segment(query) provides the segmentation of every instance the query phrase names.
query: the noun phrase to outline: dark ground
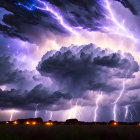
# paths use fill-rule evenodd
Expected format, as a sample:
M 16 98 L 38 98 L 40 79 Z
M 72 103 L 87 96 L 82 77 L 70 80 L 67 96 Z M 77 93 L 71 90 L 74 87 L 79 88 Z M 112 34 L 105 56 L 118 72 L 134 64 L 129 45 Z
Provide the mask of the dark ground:
M 118 127 L 110 126 L 103 126 L 85 125 L 59 125 L 50 127 L 41 125 L 39 126 L 35 126 L 15 125 L 0 125 L 0 140 L 140 140 L 140 127 L 138 126 L 116 126 Z

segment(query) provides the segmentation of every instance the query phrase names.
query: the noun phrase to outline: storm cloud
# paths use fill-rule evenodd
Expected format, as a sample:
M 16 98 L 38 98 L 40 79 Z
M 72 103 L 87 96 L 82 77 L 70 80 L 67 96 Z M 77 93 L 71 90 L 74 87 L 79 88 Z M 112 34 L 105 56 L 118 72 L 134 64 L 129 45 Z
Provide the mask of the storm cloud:
M 8 55 L 3 55 L 1 56 L 0 57 L 0 85 L 1 85 L 9 83 L 19 82 L 20 80 L 24 79 L 24 74 L 23 76 L 22 71 L 18 70 L 16 67 L 16 59 L 15 59 L 12 57 Z
M 110 51 L 106 49 L 104 50 L 92 44 L 88 44 L 90 45 L 76 46 L 73 45 L 67 48 L 63 47 L 59 50 L 61 51 L 51 52 L 47 52 L 43 57 L 37 68 L 42 75 L 44 76 L 51 77 L 62 89 L 67 90 L 67 89 L 72 92 L 78 92 L 82 93 L 82 91 L 89 90 L 101 90 L 105 92 L 111 92 L 117 90 L 119 90 L 119 88 L 114 81 L 116 80 L 114 79 L 124 79 L 122 78 L 130 79 L 135 77 L 134 74 L 139 71 L 139 65 L 134 59 L 131 54 L 126 53 L 122 55 L 118 52 L 115 53 Z
M 5 35 L 7 35 L 11 37 L 20 38 L 20 39 L 32 42 L 39 43 L 42 41 L 42 37 L 44 36 L 49 37 L 49 32 L 52 32 L 56 34 L 64 35 L 69 34 L 67 30 L 59 23 L 55 16 L 50 13 L 51 12 L 43 11 L 34 7 L 32 10 L 27 9 L 34 6 L 31 5 L 36 5 L 37 1 L 17 1 L 6 0 L 4 1 L 0 1 L 0 7 L 5 8 L 6 10 L 11 12 L 11 14 L 5 14 L 3 17 L 3 22 L 6 24 L 0 24 L 0 31 Z M 76 30 L 76 28 L 82 28 L 91 31 L 102 31 L 102 22 L 105 17 L 103 13 L 104 9 L 102 5 L 96 0 L 88 0 L 88 2 L 84 0 L 80 0 L 76 1 L 70 0 L 65 1 L 57 0 L 50 0 L 49 2 L 52 6 L 57 8 L 59 12 L 62 16 L 67 24 Z M 25 6 L 20 6 L 23 4 Z M 19 5 L 17 4 L 20 3 Z
M 16 63 L 15 59 L 9 56 L 2 56 L 0 63 L 1 67 L 1 83 L 6 84 L 10 82 L 12 83 L 17 82 L 23 81 L 22 86 L 18 86 L 18 88 L 3 91 L 2 89 L 0 92 L 0 103 L 1 109 L 15 108 L 19 109 L 28 110 L 34 110 L 37 104 L 40 110 L 48 109 L 46 110 L 65 110 L 71 108 L 70 101 L 81 99 L 82 106 L 91 106 L 95 104 L 96 94 L 101 90 L 106 96 L 106 100 L 103 105 L 108 105 L 113 102 L 114 94 L 119 93 L 122 87 L 122 83 L 123 79 L 130 80 L 135 78 L 135 73 L 139 72 L 139 66 L 131 54 L 127 53 L 122 54 L 120 51 L 116 52 L 106 49 L 102 49 L 92 44 L 77 46 L 72 45 L 69 47 L 63 47 L 58 51 L 53 50 L 46 53 L 42 58 L 37 67 L 37 70 L 41 73 L 42 77 L 38 75 L 34 75 L 30 72 L 24 73 L 24 71 L 16 69 Z M 51 83 L 49 86 L 48 80 L 46 84 L 43 82 L 43 78 L 51 78 Z M 123 101 L 122 105 L 130 103 L 130 97 L 127 101 Z M 25 90 L 24 85 L 26 88 L 28 83 L 31 89 Z M 132 89 L 127 89 L 127 93 L 131 92 Z M 31 86 L 31 82 L 35 81 L 33 85 Z M 30 76 L 32 80 L 28 80 Z M 41 82 L 43 84 L 37 84 Z
M 65 104 L 66 100 L 70 100 L 72 98 L 70 94 L 64 93 L 60 91 L 57 91 L 53 92 L 48 89 L 41 84 L 40 84 L 36 86 L 31 90 L 29 91 L 25 90 L 25 91 L 20 90 L 12 89 L 8 91 L 5 90 L 5 91 L 0 90 L 0 108 L 3 109 L 14 108 L 26 110 L 34 110 L 34 109 L 37 104 L 39 105 L 39 109 L 46 109 L 46 108 L 51 110 L 55 110 L 68 109 L 69 106 L 63 106 L 63 109 L 61 105 L 61 104 Z M 53 106 L 56 105 L 58 106 Z

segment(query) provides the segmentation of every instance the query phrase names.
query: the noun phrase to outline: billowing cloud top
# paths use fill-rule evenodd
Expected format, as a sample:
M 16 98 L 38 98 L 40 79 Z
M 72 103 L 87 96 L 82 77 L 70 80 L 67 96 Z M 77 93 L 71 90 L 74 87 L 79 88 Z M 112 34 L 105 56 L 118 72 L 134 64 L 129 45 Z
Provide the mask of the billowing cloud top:
M 107 50 L 102 50 L 102 49 L 92 44 L 88 44 L 90 45 L 85 45 L 78 47 L 73 45 L 67 48 L 66 47 L 62 47 L 59 51 L 54 52 L 56 53 L 48 52 L 43 57 L 37 68 L 42 75 L 51 77 L 54 80 L 58 83 L 60 87 L 64 88 L 71 90 L 71 89 L 79 92 L 79 90 L 81 91 L 89 89 L 92 90 L 102 90 L 106 92 L 110 92 L 114 90 L 118 90 L 116 89 L 119 88 L 114 85 L 110 85 L 111 81 L 116 78 L 132 78 L 134 77 L 134 73 L 139 71 L 139 66 L 138 64 L 131 55 L 126 53 L 122 55 L 118 52 L 114 53 L 106 49 Z
M 37 69 L 43 77 L 48 77 L 52 80 L 52 84 L 49 86 L 43 84 L 39 84 L 36 86 L 31 90 L 26 91 L 20 90 L 12 89 L 9 91 L 0 91 L 0 106 L 3 108 L 18 108 L 28 110 L 34 110 L 35 105 L 38 104 L 39 109 L 58 110 L 66 109 L 70 108 L 70 104 L 67 102 L 73 99 L 83 99 L 83 106 L 88 105 L 95 104 L 94 98 L 95 98 L 94 92 L 102 91 L 106 96 L 111 95 L 121 90 L 120 82 L 124 79 L 131 79 L 135 77 L 135 73 L 139 71 L 139 65 L 134 59 L 132 55 L 128 53 L 121 54 L 119 51 L 115 53 L 110 50 L 106 49 L 102 49 L 98 47 L 93 44 L 88 45 L 76 46 L 72 45 L 69 47 L 63 47 L 58 51 L 53 50 L 46 53 L 42 58 L 37 67 Z M 9 63 L 10 57 L 2 57 L 0 64 L 11 69 L 11 63 Z M 26 77 L 27 72 L 23 75 Z M 38 84 L 41 80 L 37 80 Z M 7 61 L 2 61 L 3 59 Z M 28 82 L 26 78 L 25 81 Z M 109 104 L 109 102 L 105 104 Z

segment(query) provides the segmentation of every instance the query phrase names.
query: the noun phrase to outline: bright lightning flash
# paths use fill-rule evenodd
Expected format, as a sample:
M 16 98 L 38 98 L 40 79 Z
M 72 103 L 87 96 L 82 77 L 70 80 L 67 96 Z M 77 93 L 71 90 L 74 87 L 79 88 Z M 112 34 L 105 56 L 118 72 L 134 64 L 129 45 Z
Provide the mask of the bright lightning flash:
M 117 99 L 115 100 L 114 105 L 113 111 L 114 121 L 117 121 L 117 113 L 116 115 L 117 109 L 117 104 L 120 99 L 122 96 L 124 92 L 125 88 L 125 79 L 123 79 L 122 88 L 122 89 Z
M 77 116 L 78 103 L 78 100 L 76 100 L 75 106 L 71 109 L 69 110 L 69 114 L 68 119 L 76 118 Z M 71 104 L 72 106 L 72 101 Z
M 6 112 L 10 113 L 10 119 L 8 120 L 12 121 L 13 119 L 14 114 L 19 112 L 21 111 L 17 110 L 11 109 L 13 110 L 6 110 Z
M 34 114 L 34 118 L 37 118 L 38 116 L 38 104 L 36 104 L 36 109 Z
M 128 117 L 129 109 L 129 106 L 127 104 L 125 107 L 125 121 Z
M 98 106 L 100 99 L 101 101 L 102 95 L 103 97 L 102 93 L 100 94 L 99 94 L 96 100 L 96 106 L 94 112 L 94 122 L 98 121 L 97 120 L 97 113 L 99 106 L 99 104 Z
M 109 19 L 114 25 L 114 27 L 104 27 L 104 30 L 110 33 L 111 33 L 125 37 L 130 39 L 137 43 L 138 41 L 134 35 L 134 34 L 129 31 L 124 24 L 124 20 L 123 19 L 122 23 L 116 19 L 118 18 L 114 16 L 116 15 L 114 14 L 112 9 L 111 6 L 111 2 L 110 4 L 109 0 L 104 0 L 104 6 L 106 10 L 107 10 L 109 14 L 104 16 L 106 16 L 106 19 Z

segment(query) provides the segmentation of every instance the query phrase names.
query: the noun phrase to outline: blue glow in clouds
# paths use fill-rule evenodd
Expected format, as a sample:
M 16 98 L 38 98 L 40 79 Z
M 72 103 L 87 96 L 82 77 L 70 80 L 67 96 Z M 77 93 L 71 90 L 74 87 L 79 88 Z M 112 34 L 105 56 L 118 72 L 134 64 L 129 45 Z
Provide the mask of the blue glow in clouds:
M 60 25 L 62 25 L 65 29 L 74 34 L 78 34 L 77 33 L 71 26 L 67 24 L 60 13 L 56 8 L 57 7 L 53 8 L 53 6 L 47 2 L 42 1 L 40 0 L 36 0 L 34 1 L 30 0 L 30 2 L 27 2 L 27 1 L 23 3 L 19 2 L 16 4 L 22 7 L 28 9 L 26 10 L 32 11 L 36 9 L 47 12 L 50 12 L 54 18 L 58 21 Z

